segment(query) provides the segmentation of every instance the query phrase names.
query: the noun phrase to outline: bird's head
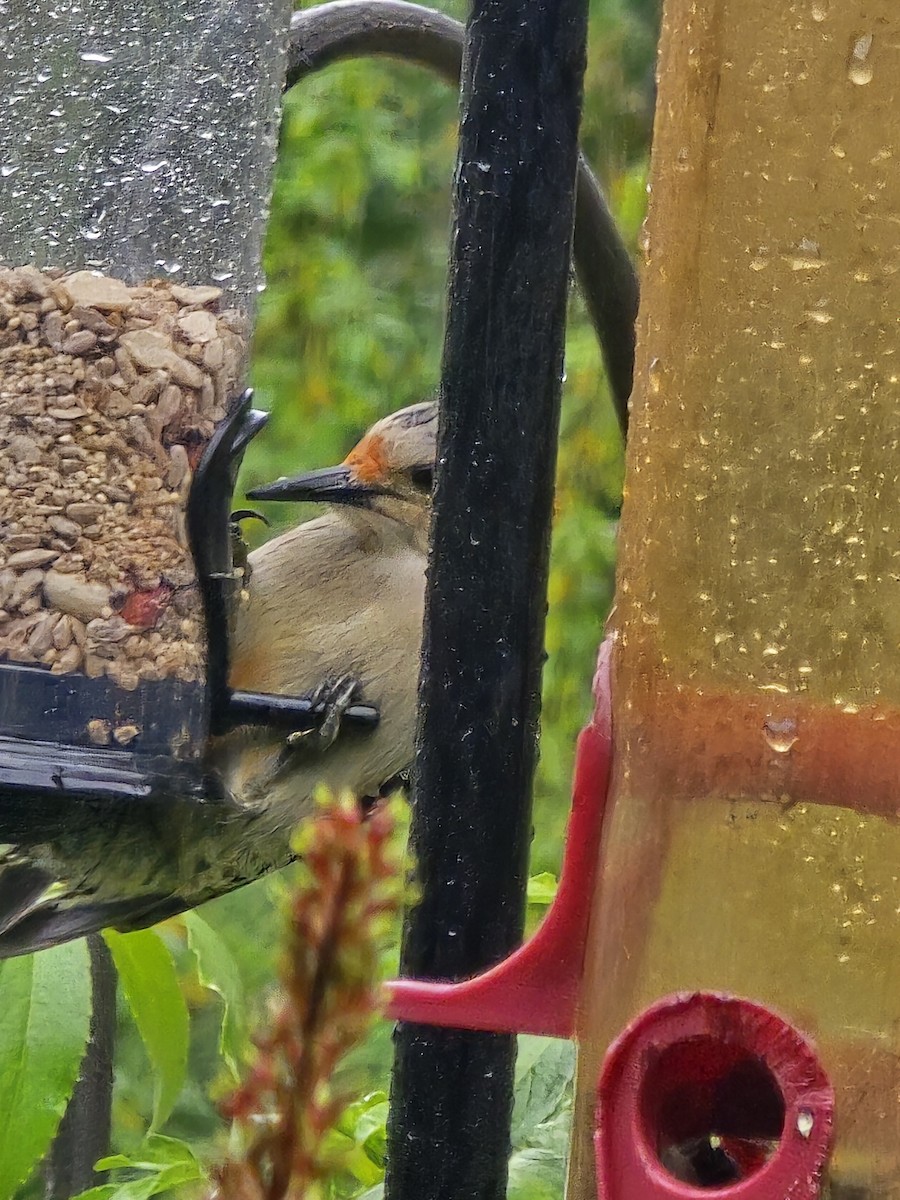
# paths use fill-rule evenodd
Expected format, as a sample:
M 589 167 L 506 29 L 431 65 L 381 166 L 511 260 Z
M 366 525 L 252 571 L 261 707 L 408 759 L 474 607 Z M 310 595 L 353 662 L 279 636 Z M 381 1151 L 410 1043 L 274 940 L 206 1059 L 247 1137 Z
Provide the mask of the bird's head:
M 429 528 L 438 421 L 437 401 L 418 403 L 393 413 L 374 424 L 339 465 L 280 479 L 271 484 L 252 489 L 247 494 L 250 499 L 322 502 L 348 507 L 362 518 L 382 519 L 397 523 L 397 531 L 424 548 Z

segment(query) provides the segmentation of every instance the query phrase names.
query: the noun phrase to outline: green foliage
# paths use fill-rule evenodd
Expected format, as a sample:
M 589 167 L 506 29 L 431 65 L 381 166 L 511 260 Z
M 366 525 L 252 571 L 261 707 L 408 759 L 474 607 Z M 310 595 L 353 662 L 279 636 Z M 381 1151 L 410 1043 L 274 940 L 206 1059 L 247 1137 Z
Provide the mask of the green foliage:
M 49 1147 L 75 1084 L 89 1034 L 91 983 L 87 943 L 81 941 L 29 956 L 8 960 L 0 964 L 0 1119 L 0 1200 L 7 1200 L 26 1179 Z
M 218 1046 L 222 1059 L 235 1078 L 239 1077 L 240 1060 L 246 1036 L 243 1020 L 244 1006 L 243 987 L 237 965 L 224 941 L 198 912 L 189 912 L 184 918 L 189 947 L 196 958 L 199 983 L 221 997 L 223 1012 Z
M 510 1160 L 508 1200 L 558 1200 L 563 1196 L 572 1104 L 572 1088 L 575 1062 L 574 1049 L 570 1043 L 520 1035 L 512 1132 L 513 1153 Z
M 161 937 L 151 929 L 123 935 L 107 929 L 104 937 L 114 960 L 122 992 L 128 1003 L 153 1070 L 154 1088 L 152 1127 L 157 1128 L 168 1118 L 185 1080 L 189 1034 L 188 1013 L 171 954 Z
M 185 1185 L 205 1182 L 206 1174 L 193 1152 L 184 1142 L 159 1135 L 150 1135 L 142 1145 L 139 1152 L 133 1156 L 118 1154 L 101 1159 L 96 1165 L 97 1170 L 109 1170 L 122 1175 L 121 1181 L 102 1185 L 81 1193 L 75 1200 L 146 1200 Z
M 575 1052 L 570 1043 L 524 1035 L 519 1038 L 512 1131 L 509 1200 L 559 1200 L 563 1193 L 571 1110 Z M 345 1152 L 346 1173 L 331 1180 L 326 1200 L 382 1200 L 386 1142 L 387 1094 L 379 1091 L 370 1094 L 346 1109 L 335 1133 L 335 1144 Z
M 530 907 L 534 906 L 542 909 L 551 904 L 556 895 L 558 884 L 556 877 L 551 872 L 542 872 L 531 877 L 528 882 L 527 893 L 527 902 Z

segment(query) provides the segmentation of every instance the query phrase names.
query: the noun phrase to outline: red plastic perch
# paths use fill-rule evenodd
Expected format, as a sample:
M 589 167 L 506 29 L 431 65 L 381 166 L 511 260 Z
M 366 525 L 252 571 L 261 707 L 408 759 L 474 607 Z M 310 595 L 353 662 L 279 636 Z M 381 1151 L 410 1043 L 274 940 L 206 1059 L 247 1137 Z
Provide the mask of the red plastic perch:
M 435 1026 L 522 1033 L 568 1038 L 572 1037 L 587 935 L 611 765 L 610 664 L 612 645 L 609 639 L 601 645 L 593 689 L 596 706 L 591 720 L 578 739 L 571 810 L 559 890 L 541 925 L 529 941 L 502 962 L 473 979 L 458 983 L 400 980 L 387 984 L 388 997 L 387 1012 L 391 1018 Z

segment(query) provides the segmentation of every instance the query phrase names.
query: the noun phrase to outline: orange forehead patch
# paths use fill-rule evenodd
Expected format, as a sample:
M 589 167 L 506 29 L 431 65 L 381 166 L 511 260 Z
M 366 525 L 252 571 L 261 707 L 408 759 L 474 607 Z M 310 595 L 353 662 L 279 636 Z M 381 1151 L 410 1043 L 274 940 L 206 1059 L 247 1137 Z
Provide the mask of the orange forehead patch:
M 383 437 L 374 433 L 364 437 L 351 451 L 344 461 L 345 465 L 349 466 L 356 477 L 362 482 L 373 482 L 384 477 L 387 473 L 388 465 L 386 449 Z

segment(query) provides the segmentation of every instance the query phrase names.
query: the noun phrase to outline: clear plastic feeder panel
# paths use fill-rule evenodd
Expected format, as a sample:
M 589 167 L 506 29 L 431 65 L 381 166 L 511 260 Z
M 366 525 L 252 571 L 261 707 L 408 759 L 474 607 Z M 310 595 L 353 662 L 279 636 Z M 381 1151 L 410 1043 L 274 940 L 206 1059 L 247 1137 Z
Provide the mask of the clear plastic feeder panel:
M 160 772 L 201 758 L 209 727 L 208 646 L 228 631 L 208 629 L 189 503 L 207 447 L 233 416 L 242 385 L 256 293 L 261 289 L 260 252 L 274 163 L 289 14 L 287 0 L 180 0 L 149 6 L 106 0 L 51 5 L 0 4 L 6 33 L 2 58 L 5 102 L 0 115 L 0 688 L 0 769 L 10 806 L 18 788 L 98 792 L 143 789 L 132 763 L 153 761 Z M 217 494 L 209 496 L 210 567 L 224 569 L 230 473 L 220 465 Z M 246 441 L 234 433 L 234 460 Z

